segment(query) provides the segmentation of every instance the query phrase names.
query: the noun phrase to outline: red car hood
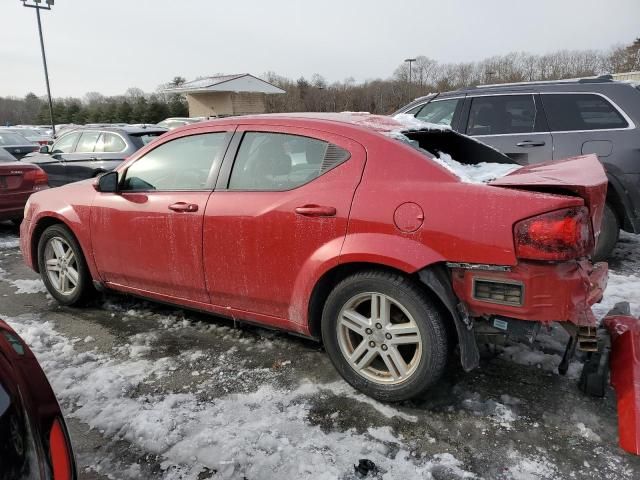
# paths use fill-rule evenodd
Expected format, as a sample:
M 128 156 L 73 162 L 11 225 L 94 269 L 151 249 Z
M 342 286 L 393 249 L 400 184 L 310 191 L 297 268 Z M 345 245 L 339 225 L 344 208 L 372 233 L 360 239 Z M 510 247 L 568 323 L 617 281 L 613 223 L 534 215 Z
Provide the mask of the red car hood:
M 604 169 L 595 154 L 583 155 L 563 160 L 526 166 L 510 174 L 492 181 L 490 185 L 505 187 L 511 187 L 543 192 L 556 193 L 570 192 L 583 198 L 590 211 L 594 233 L 597 239 L 600 230 L 607 189 L 608 180 Z

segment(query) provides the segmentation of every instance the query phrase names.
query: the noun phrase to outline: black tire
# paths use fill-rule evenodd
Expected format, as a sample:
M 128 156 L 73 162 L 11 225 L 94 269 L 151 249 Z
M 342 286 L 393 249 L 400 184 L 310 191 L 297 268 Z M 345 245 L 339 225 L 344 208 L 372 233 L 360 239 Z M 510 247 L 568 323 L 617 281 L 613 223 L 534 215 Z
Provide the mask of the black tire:
M 355 274 L 343 280 L 332 290 L 324 306 L 322 318 L 322 337 L 325 348 L 334 366 L 345 380 L 355 388 L 378 400 L 392 402 L 405 400 L 420 396 L 442 376 L 446 365 L 448 354 L 448 340 L 443 316 L 424 292 L 410 280 L 398 274 L 373 270 Z M 407 372 L 407 377 L 403 379 L 399 376 L 394 385 L 369 378 L 349 363 L 343 350 L 345 342 L 344 329 L 339 322 L 340 313 L 357 298 L 372 293 L 384 295 L 401 307 L 395 305 L 391 314 L 409 319 L 399 308 L 403 308 L 409 314 L 417 328 L 422 345 L 420 349 L 408 354 L 412 367 Z M 381 343 L 372 342 L 367 345 L 375 345 L 379 353 L 370 364 L 383 361 L 381 349 L 385 347 L 384 342 L 390 343 L 385 351 L 388 356 L 395 341 L 375 339 Z M 369 348 L 366 348 L 367 353 L 357 358 L 366 358 Z M 385 327 L 380 332 L 385 336 Z M 366 338 L 362 335 L 362 342 L 366 342 Z M 374 339 L 368 335 L 369 341 Z M 362 371 L 370 369 L 366 366 Z
M 59 224 L 51 226 L 44 230 L 38 242 L 38 264 L 40 273 L 43 281 L 48 291 L 59 303 L 69 306 L 78 305 L 90 298 L 95 292 L 90 274 L 81 248 L 72 232 L 65 225 Z M 62 239 L 73 252 L 75 259 L 74 268 L 77 272 L 77 282 L 73 291 L 68 294 L 61 293 L 58 288 L 54 286 L 48 272 L 45 257 L 45 250 L 50 241 L 55 238 Z
M 611 254 L 619 238 L 620 222 L 615 212 L 611 207 L 609 203 L 606 203 L 604 209 L 601 230 L 595 252 L 593 256 L 593 261 L 606 261 Z

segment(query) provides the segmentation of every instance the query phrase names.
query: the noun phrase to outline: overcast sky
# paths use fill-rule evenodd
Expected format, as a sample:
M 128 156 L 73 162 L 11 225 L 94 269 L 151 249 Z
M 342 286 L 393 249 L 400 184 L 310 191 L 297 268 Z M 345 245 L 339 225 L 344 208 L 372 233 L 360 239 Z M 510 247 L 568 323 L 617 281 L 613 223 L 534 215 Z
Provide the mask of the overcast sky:
M 628 44 L 640 35 L 640 0 L 482 0 L 316 0 L 312 2 L 293 0 L 57 0 L 53 10 L 42 14 L 53 96 L 81 96 L 90 90 L 110 95 L 123 93 L 129 86 L 151 91 L 177 75 L 191 78 L 216 73 L 251 73 L 258 76 L 269 70 L 293 78 L 320 73 L 330 81 L 354 77 L 357 81 L 389 77 L 405 57 L 425 55 L 441 62 L 473 61 L 513 51 L 545 53 L 561 49 L 607 49 L 616 44 Z M 41 96 L 45 91 L 35 12 L 22 6 L 21 0 L 0 0 L 0 96 L 22 96 L 31 90 Z

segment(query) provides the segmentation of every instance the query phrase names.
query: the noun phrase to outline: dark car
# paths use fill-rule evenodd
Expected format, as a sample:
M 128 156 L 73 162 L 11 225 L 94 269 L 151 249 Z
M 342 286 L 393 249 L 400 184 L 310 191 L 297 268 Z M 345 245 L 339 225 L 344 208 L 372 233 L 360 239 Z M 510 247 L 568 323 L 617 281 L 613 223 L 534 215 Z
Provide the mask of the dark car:
M 113 127 L 79 128 L 61 135 L 53 145 L 40 147 L 40 152 L 27 156 L 27 160 L 40 166 L 49 176 L 49 184 L 54 187 L 96 176 L 114 169 L 125 159 L 142 147 L 167 131 L 163 128 Z
M 76 468 L 68 432 L 58 403 L 50 385 L 36 358 L 21 338 L 4 321 L 0 319 L 0 480 L 72 480 L 77 478 Z
M 609 180 L 607 200 L 601 233 L 595 258 L 604 259 L 609 255 L 618 240 L 619 229 L 640 234 L 640 86 L 612 80 L 610 76 L 601 77 L 566 81 L 490 85 L 431 95 L 420 98 L 400 109 L 395 114 L 407 113 L 427 122 L 447 125 L 457 131 L 476 138 L 496 148 L 522 164 L 529 164 L 595 152 L 604 166 Z
M 31 164 L 19 161 L 5 150 L 0 147 L 0 221 L 7 220 L 13 220 L 17 225 L 21 221 L 25 204 L 30 195 L 35 192 L 43 189 L 48 188 L 48 179 L 46 173 L 36 165 Z
M 0 128 L 0 148 L 4 149 L 11 154 L 17 159 L 20 159 L 28 154 L 38 150 L 40 146 L 35 142 L 29 140 L 20 134 L 9 130 Z

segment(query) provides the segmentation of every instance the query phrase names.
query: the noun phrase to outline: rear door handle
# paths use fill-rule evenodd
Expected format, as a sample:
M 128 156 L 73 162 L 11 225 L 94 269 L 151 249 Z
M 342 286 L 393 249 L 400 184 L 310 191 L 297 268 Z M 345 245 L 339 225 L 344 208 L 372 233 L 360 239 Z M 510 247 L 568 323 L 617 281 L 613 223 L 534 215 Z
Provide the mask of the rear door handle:
M 196 204 L 192 204 L 184 202 L 178 202 L 169 206 L 168 208 L 173 211 L 180 212 L 197 212 L 198 210 L 198 205 Z
M 532 147 L 544 146 L 545 145 L 544 141 L 525 140 L 515 144 L 519 147 L 529 148 Z
M 303 216 L 314 217 L 332 217 L 336 215 L 337 211 L 335 207 L 326 206 L 310 205 L 304 205 L 306 206 L 297 207 L 295 210 L 296 213 Z

